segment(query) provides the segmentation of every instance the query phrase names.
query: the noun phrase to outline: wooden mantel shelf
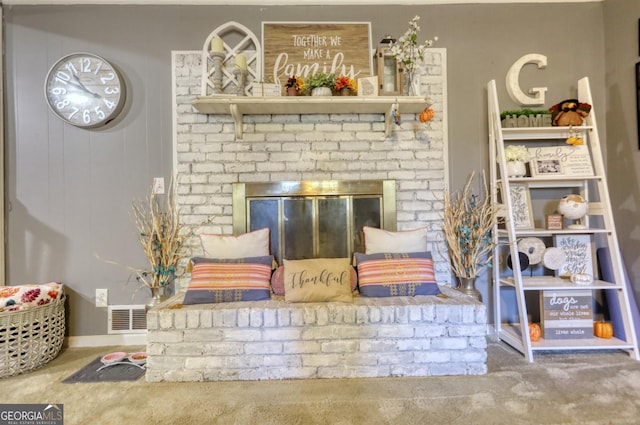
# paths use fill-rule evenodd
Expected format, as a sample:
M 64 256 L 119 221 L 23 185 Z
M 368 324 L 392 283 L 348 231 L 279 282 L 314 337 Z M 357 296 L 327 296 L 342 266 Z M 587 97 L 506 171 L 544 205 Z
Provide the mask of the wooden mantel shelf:
M 230 114 L 235 121 L 236 139 L 241 140 L 243 136 L 243 115 L 300 114 L 366 114 L 381 113 L 385 114 L 385 135 L 390 136 L 393 126 L 392 107 L 395 102 L 399 103 L 400 114 L 419 113 L 427 106 L 426 98 L 419 96 L 384 96 L 370 97 L 348 96 L 292 96 L 272 97 L 232 96 L 222 95 L 216 96 L 197 97 L 191 104 L 200 112 L 207 114 Z

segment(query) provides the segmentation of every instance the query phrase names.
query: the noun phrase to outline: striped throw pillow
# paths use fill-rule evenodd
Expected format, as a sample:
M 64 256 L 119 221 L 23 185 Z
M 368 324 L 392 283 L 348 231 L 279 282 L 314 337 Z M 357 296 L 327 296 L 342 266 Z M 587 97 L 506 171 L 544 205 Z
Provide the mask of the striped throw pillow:
M 197 257 L 192 259 L 193 266 L 191 274 L 191 280 L 184 299 L 183 304 L 193 304 L 265 300 L 270 299 L 270 280 L 273 260 L 272 256 L 261 256 L 236 259 L 214 259 Z
M 431 252 L 420 252 L 418 253 L 401 253 L 355 254 L 360 292 L 361 296 L 376 297 L 431 295 L 436 295 L 440 293 L 435 277 Z

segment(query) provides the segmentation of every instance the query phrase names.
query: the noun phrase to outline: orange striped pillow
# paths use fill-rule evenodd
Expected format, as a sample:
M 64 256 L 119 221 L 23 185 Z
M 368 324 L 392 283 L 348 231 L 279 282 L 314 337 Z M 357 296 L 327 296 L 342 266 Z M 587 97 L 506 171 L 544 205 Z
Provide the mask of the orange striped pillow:
M 191 276 L 191 280 L 184 299 L 183 304 L 192 304 L 263 300 L 270 299 L 270 284 L 272 256 L 264 256 L 235 259 L 213 259 L 196 257 L 192 259 L 193 266 Z
M 360 291 L 361 296 L 376 297 L 430 295 L 436 295 L 440 293 L 435 277 L 432 258 L 430 252 L 421 252 L 419 253 L 384 253 L 365 255 L 367 254 L 355 253 Z

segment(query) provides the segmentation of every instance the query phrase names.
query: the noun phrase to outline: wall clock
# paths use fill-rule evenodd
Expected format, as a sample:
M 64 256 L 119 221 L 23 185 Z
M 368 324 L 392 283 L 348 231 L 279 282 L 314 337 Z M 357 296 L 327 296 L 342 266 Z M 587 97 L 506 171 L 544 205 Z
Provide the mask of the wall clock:
M 121 111 L 125 101 L 125 86 L 117 70 L 106 60 L 98 56 L 87 53 L 74 53 L 61 58 L 52 66 L 47 75 L 45 83 L 45 95 L 49 106 L 54 113 L 66 122 L 75 126 L 85 128 L 93 128 L 105 125 L 116 117 Z

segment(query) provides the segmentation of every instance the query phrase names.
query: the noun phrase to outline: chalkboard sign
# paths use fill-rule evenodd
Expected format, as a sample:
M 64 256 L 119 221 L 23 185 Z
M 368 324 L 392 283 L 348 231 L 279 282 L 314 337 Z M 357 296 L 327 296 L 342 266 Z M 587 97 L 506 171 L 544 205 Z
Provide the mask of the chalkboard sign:
M 263 48 L 263 81 L 284 84 L 289 76 L 295 75 L 304 78 L 319 72 L 331 74 L 348 76 L 355 79 L 372 76 L 372 56 L 370 23 L 304 22 L 299 23 L 279 22 L 263 22 L 262 32 Z
M 592 307 L 593 299 L 591 290 L 569 290 L 567 291 L 542 291 L 541 296 L 541 319 L 544 339 L 550 340 L 559 339 L 572 339 L 593 338 L 593 314 Z

